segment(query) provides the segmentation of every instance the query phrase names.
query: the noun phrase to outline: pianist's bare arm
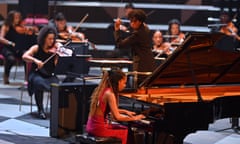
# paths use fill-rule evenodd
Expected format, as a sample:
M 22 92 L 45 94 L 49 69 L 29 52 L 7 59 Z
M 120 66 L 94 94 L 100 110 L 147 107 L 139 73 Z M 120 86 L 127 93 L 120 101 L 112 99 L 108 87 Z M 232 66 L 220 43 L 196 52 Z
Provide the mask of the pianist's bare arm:
M 129 111 L 120 109 L 118 108 L 115 96 L 114 94 L 110 92 L 106 92 L 105 95 L 106 100 L 110 108 L 113 118 L 117 121 L 133 121 L 140 120 L 144 118 L 146 117 L 143 115 L 132 115 L 133 113 Z M 129 116 L 125 116 L 121 115 L 120 111 L 121 112 L 122 112 L 128 115 Z

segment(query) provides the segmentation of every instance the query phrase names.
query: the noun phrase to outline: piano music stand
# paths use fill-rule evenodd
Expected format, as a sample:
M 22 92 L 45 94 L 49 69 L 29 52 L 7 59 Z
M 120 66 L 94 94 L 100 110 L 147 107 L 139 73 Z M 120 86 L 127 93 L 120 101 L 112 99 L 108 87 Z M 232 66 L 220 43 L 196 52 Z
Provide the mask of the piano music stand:
M 132 72 L 127 72 L 127 75 L 133 75 L 134 79 L 133 77 L 133 88 L 136 89 L 138 88 L 138 75 L 147 75 L 145 76 L 150 75 L 153 73 L 151 72 L 140 72 L 134 71 Z
M 118 69 L 122 69 L 124 66 L 124 65 L 128 64 L 132 64 L 132 61 L 125 59 L 112 58 L 112 59 L 96 58 L 90 58 L 89 57 L 88 62 L 99 64 L 102 71 L 104 70 L 104 68 Z

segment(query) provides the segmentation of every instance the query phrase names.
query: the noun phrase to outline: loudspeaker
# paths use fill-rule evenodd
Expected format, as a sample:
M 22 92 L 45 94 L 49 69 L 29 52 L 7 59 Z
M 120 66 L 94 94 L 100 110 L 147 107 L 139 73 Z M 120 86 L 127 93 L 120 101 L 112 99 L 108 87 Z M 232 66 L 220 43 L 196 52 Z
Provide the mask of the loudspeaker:
M 82 133 L 83 131 L 83 126 L 86 124 L 88 116 L 90 103 L 90 98 L 93 91 L 96 87 L 98 85 L 95 83 L 85 82 L 87 83 L 78 82 L 80 83 L 70 83 L 52 84 L 51 87 L 51 103 L 50 124 L 50 136 L 53 137 L 61 137 L 59 138 L 66 137 L 72 133 Z

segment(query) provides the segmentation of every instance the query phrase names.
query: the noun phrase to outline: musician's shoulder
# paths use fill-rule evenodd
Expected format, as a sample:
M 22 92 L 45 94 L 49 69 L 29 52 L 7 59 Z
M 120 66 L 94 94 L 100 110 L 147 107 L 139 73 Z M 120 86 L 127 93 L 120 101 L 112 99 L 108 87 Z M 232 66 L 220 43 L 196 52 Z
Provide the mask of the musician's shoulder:
M 31 46 L 30 49 L 32 51 L 38 51 L 39 47 L 37 44 L 35 44 Z

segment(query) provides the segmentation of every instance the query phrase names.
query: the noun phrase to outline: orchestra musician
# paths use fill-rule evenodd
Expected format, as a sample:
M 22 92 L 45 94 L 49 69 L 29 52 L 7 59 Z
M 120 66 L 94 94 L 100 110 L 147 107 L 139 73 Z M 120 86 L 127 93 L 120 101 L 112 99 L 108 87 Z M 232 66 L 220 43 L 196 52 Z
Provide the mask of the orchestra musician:
M 185 38 L 185 34 L 182 32 L 181 31 L 181 24 L 179 20 L 177 19 L 173 19 L 169 21 L 168 24 L 168 30 L 166 34 L 166 41 L 170 43 L 171 45 L 170 49 L 169 47 L 170 53 L 171 53 L 183 42 Z
M 26 26 L 22 20 L 22 16 L 21 13 L 15 10 L 11 10 L 8 14 L 1 28 L 0 37 L 0 41 L 3 45 L 2 53 L 5 57 L 4 70 L 3 78 L 4 84 L 9 84 L 9 77 L 10 71 L 17 59 L 21 59 L 22 54 L 32 45 L 36 43 L 36 37 L 35 33 L 38 32 L 38 27 L 34 26 Z
M 148 27 L 145 23 L 146 15 L 144 11 L 140 9 L 135 9 L 130 12 L 128 16 L 130 21 L 130 25 L 133 30 L 133 31 L 128 37 L 124 38 L 122 36 L 120 31 L 121 19 L 118 18 L 115 23 L 114 28 L 115 26 L 114 36 L 116 44 L 118 48 L 123 48 L 127 46 L 130 46 L 132 51 L 133 59 L 133 71 L 142 72 L 151 72 L 155 69 L 156 65 L 153 53 L 152 54 L 151 41 L 151 35 L 150 31 Z M 145 77 L 146 76 L 142 76 L 138 77 L 138 83 L 140 83 Z
M 85 40 L 85 35 L 83 33 L 74 31 L 74 28 L 72 26 L 68 25 L 67 24 L 67 19 L 66 19 L 64 14 L 62 12 L 58 12 L 55 16 L 53 22 L 50 22 L 49 25 L 53 25 L 56 29 L 58 35 L 58 39 L 62 40 L 66 40 L 71 39 L 73 41 L 81 42 Z
M 168 41 L 171 43 L 181 43 L 183 42 L 185 38 L 185 34 L 182 32 L 181 31 L 181 25 L 180 21 L 176 19 L 173 19 L 169 21 L 168 24 L 168 31 L 167 33 L 169 36 L 170 37 Z
M 238 29 L 234 24 L 232 21 L 232 19 L 229 13 L 225 11 L 223 11 L 220 15 L 220 21 L 222 25 L 223 23 L 223 26 L 221 26 L 219 31 L 227 35 L 232 36 L 236 39 L 239 40 L 240 40 L 240 36 L 238 34 Z
M 133 112 L 123 109 L 118 108 L 119 94 L 119 92 L 123 90 L 124 89 L 126 85 L 127 77 L 121 70 L 114 70 L 116 71 L 112 71 L 104 72 L 102 79 L 99 85 L 94 91 L 92 94 L 91 99 L 90 110 L 88 119 L 86 127 L 86 130 L 90 135 L 108 137 L 116 137 L 121 139 L 122 140 L 122 144 L 126 144 L 127 143 L 128 135 L 128 128 L 122 125 L 118 124 L 110 123 L 108 116 L 109 112 L 111 116 L 115 121 L 136 121 L 145 118 L 145 116 L 141 114 L 137 115 Z M 125 114 L 123 115 L 120 114 Z
M 160 30 L 156 30 L 153 34 L 152 39 L 153 43 L 152 50 L 153 52 L 158 54 L 160 53 L 159 57 L 160 56 L 166 57 L 171 54 L 169 49 L 171 46 L 172 45 L 168 42 L 165 42 L 163 38 L 162 32 Z
M 50 26 L 44 26 L 40 31 L 38 36 L 37 39 L 37 44 L 33 45 L 30 49 L 25 52 L 22 57 L 24 61 L 33 63 L 32 64 L 31 69 L 29 73 L 28 80 L 28 91 L 30 95 L 30 96 L 35 95 L 35 100 L 37 105 L 39 118 L 43 119 L 47 118 L 43 108 L 43 92 L 46 91 L 50 91 L 50 84 L 52 83 L 56 83 L 58 82 L 58 78 L 54 75 L 54 70 L 56 65 L 58 61 L 58 55 L 56 55 L 56 54 L 58 47 L 58 43 L 56 42 L 56 38 L 57 34 L 54 28 Z

